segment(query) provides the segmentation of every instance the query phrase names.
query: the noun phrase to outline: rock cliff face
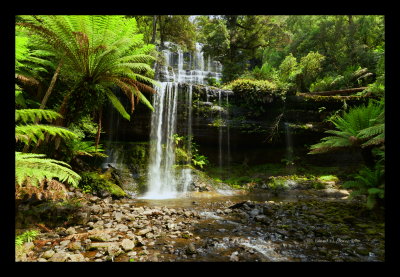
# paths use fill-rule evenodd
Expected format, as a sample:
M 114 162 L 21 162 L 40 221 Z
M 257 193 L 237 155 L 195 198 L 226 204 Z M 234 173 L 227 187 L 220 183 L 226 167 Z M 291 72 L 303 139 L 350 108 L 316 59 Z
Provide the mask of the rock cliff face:
M 303 146 L 316 143 L 325 136 L 324 131 L 332 127 L 328 122 L 324 121 L 329 115 L 343 106 L 345 100 L 347 106 L 357 105 L 365 102 L 369 99 L 356 97 L 344 99 L 329 97 L 308 98 L 303 96 L 287 96 L 285 101 L 273 101 L 264 105 L 262 113 L 255 115 L 252 107 L 242 105 L 235 97 L 235 92 L 201 85 L 192 85 L 193 94 L 192 105 L 192 131 L 195 142 L 199 144 L 201 152 L 213 162 L 217 162 L 219 149 L 222 140 L 222 156 L 228 156 L 228 151 L 232 162 L 242 162 L 247 159 L 250 163 L 267 162 L 279 162 L 286 151 L 286 138 L 288 129 L 284 127 L 285 123 L 289 125 L 293 146 L 299 150 L 299 155 L 306 154 L 308 150 Z M 105 122 L 104 130 L 108 134 L 112 134 L 113 140 L 126 141 L 149 141 L 150 135 L 151 111 L 143 105 L 138 105 L 130 121 L 124 120 L 110 108 L 107 113 L 108 122 Z M 178 134 L 185 134 L 187 130 L 187 115 L 184 110 L 180 112 L 176 129 Z M 339 154 L 332 154 L 337 157 L 326 161 L 358 161 L 358 155 Z M 179 94 L 183 96 L 188 88 L 189 84 L 179 83 Z M 324 159 L 324 155 L 304 157 L 311 160 Z M 185 102 L 183 97 L 179 100 L 178 105 L 184 106 Z M 105 140 L 108 135 L 104 135 Z
M 156 78 L 162 83 L 167 84 L 170 89 L 177 90 L 176 133 L 182 136 L 191 133 L 195 142 L 199 145 L 200 152 L 207 156 L 211 162 L 217 164 L 233 162 L 238 163 L 280 162 L 287 150 L 288 135 L 293 148 L 297 149 L 297 154 L 311 160 L 318 160 L 317 156 L 304 155 L 308 152 L 306 145 L 317 143 L 324 135 L 324 131 L 332 127 L 324 120 L 331 114 L 345 105 L 350 106 L 361 103 L 366 102 L 367 98 L 349 96 L 345 97 L 327 96 L 288 95 L 283 99 L 270 97 L 270 99 L 257 105 L 249 105 L 233 91 L 221 89 L 207 85 L 211 80 L 218 81 L 221 77 L 222 66 L 209 57 L 205 57 L 201 51 L 201 45 L 197 44 L 196 51 L 191 53 L 180 50 L 178 46 L 171 43 L 166 43 L 166 47 L 160 50 L 164 58 L 155 65 Z M 150 141 L 152 113 L 147 107 L 139 104 L 131 117 L 131 121 L 124 120 L 111 106 L 105 113 L 103 141 Z M 351 160 L 358 159 L 357 155 L 339 156 L 338 160 Z M 128 106 L 127 100 L 121 96 L 121 102 Z M 155 95 L 146 95 L 154 103 Z M 189 91 L 191 107 L 187 107 Z M 318 156 L 324 159 L 324 154 Z M 329 158 L 326 162 L 333 161 Z

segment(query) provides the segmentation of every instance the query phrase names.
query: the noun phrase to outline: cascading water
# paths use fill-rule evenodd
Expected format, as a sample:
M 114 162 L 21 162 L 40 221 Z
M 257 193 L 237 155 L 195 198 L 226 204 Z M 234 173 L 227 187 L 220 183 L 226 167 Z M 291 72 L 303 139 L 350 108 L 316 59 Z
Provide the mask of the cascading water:
M 186 110 L 187 124 L 185 136 L 188 138 L 186 147 L 189 157 L 191 156 L 192 120 L 192 84 L 205 84 L 208 77 L 212 77 L 219 81 L 221 77 L 221 67 L 217 62 L 215 68 L 219 71 L 215 72 L 210 71 L 211 60 L 207 63 L 208 72 L 204 70 L 204 58 L 201 44 L 197 43 L 196 50 L 193 54 L 189 53 L 184 53 L 179 49 L 177 53 L 166 49 L 162 50 L 165 58 L 165 65 L 159 67 L 159 80 L 161 85 L 153 99 L 154 112 L 152 114 L 150 140 L 150 159 L 148 169 L 148 191 L 140 198 L 155 199 L 175 198 L 183 193 L 187 192 L 192 180 L 191 168 L 186 167 L 176 171 L 174 167 L 175 161 L 175 145 L 174 136 L 177 132 L 177 121 L 181 122 L 178 100 L 181 99 L 180 94 L 184 92 L 185 105 L 183 105 Z M 189 63 L 185 63 L 184 54 L 189 54 Z M 171 46 L 171 43 L 166 43 L 167 47 Z M 187 86 L 181 86 L 184 82 Z
M 284 124 L 285 128 L 286 140 L 286 156 L 285 161 L 286 159 L 286 163 L 291 173 L 293 172 L 294 160 L 294 154 L 292 137 L 290 125 L 288 122 L 285 122 Z

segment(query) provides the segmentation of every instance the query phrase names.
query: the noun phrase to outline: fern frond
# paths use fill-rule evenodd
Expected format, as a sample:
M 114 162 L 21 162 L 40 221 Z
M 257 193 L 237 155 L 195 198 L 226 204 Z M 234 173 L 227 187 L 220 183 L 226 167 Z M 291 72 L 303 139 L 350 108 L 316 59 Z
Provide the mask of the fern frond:
M 79 137 L 74 133 L 65 128 L 48 125 L 36 124 L 32 124 L 30 125 L 20 125 L 15 127 L 15 133 L 16 141 L 20 141 L 26 144 L 28 144 L 32 142 L 35 143 L 40 139 L 42 140 L 45 138 L 45 134 L 48 134 L 52 136 L 59 136 L 64 139 L 71 139 Z
M 116 109 L 125 119 L 130 120 L 130 116 L 126 111 L 125 109 L 121 103 L 111 90 L 106 90 L 106 95 L 112 104 Z
M 21 185 L 27 181 L 31 182 L 35 185 L 39 184 L 43 179 L 49 179 L 58 178 L 62 182 L 66 182 L 74 186 L 77 186 L 80 179 L 79 175 L 70 169 L 70 166 L 64 162 L 51 159 L 46 159 L 44 154 L 36 154 L 16 152 L 15 154 L 16 162 L 16 184 Z
M 51 110 L 35 109 L 21 109 L 15 111 L 15 120 L 17 121 L 21 121 L 25 123 L 28 122 L 33 122 L 37 119 L 40 120 L 45 119 L 45 120 L 49 121 L 62 117 L 59 113 L 56 112 Z

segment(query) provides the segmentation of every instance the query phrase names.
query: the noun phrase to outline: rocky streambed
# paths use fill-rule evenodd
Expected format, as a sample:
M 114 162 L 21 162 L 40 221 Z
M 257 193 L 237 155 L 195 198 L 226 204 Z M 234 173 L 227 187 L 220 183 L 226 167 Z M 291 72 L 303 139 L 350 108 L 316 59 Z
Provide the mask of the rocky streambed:
M 70 221 L 49 227 L 44 224 L 37 224 L 33 227 L 42 231 L 32 242 L 26 243 L 16 251 L 16 261 L 63 262 L 102 262 L 106 261 L 121 262 L 192 262 L 196 261 L 213 262 L 228 262 L 323 261 L 384 261 L 384 218 L 382 212 L 366 210 L 360 202 L 336 195 L 316 193 L 310 190 L 299 194 L 299 192 L 283 197 L 273 197 L 268 194 L 250 194 L 230 195 L 199 193 L 187 198 L 159 200 L 134 199 L 126 198 L 116 200 L 78 193 L 79 204 L 74 212 L 75 217 L 70 217 Z

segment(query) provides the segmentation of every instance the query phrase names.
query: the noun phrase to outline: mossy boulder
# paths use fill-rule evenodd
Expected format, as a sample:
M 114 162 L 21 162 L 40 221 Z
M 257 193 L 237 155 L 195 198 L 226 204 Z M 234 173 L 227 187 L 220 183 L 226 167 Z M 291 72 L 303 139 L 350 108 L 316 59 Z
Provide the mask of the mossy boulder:
M 115 198 L 120 198 L 128 196 L 125 191 L 111 180 L 112 176 L 111 171 L 106 171 L 105 174 L 100 174 L 97 172 L 83 172 L 81 175 L 82 178 L 78 186 L 86 193 L 93 193 L 99 195 L 104 195 L 111 194 L 111 196 Z

